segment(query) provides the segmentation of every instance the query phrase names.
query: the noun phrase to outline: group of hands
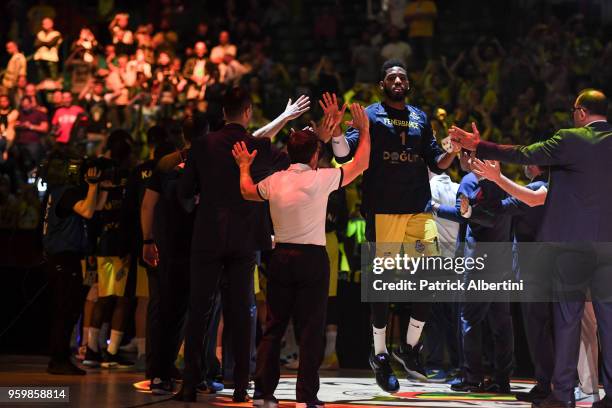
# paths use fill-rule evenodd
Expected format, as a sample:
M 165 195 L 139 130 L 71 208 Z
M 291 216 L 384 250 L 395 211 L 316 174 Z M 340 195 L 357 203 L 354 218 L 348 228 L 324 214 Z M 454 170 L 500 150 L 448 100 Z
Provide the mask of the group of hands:
M 470 170 L 479 177 L 490 180 L 497 183 L 502 177 L 500 164 L 498 161 L 488 160 L 481 160 L 476 157 L 476 151 L 480 142 L 480 134 L 476 124 L 472 121 L 472 133 L 468 132 L 454 125 L 448 131 L 451 142 L 454 150 L 464 150 L 463 154 L 468 155 L 467 160 Z
M 369 119 L 364 107 L 357 103 L 343 104 L 340 108 L 336 94 L 326 92 L 318 102 L 323 111 L 323 117 L 319 124 L 314 121 L 310 121 L 310 126 L 305 127 L 303 130 L 309 130 L 315 133 L 322 142 L 326 143 L 330 141 L 332 137 L 337 137 L 342 134 L 342 130 L 341 126 L 347 107 L 349 110 L 353 119 L 343 122 L 346 126 L 355 128 L 361 132 L 369 130 Z M 307 95 L 302 95 L 294 102 L 290 98 L 282 115 L 286 121 L 297 119 L 299 117 L 310 109 L 310 99 Z M 238 166 L 250 166 L 257 154 L 257 149 L 249 152 L 244 142 L 238 142 L 233 146 L 232 154 Z
M 329 142 L 332 137 L 339 137 L 342 133 L 341 126 L 347 107 L 351 113 L 352 120 L 345 121 L 345 125 L 352 127 L 362 132 L 369 128 L 369 119 L 363 107 L 357 103 L 339 105 L 336 94 L 325 92 L 319 102 L 324 115 L 319 124 L 313 121 L 303 129 L 313 131 L 323 143 Z M 466 131 L 454 125 L 448 130 L 452 152 L 459 152 L 463 149 L 471 153 L 463 152 L 469 156 L 468 161 L 470 170 L 480 177 L 496 182 L 501 178 L 501 171 L 499 162 L 486 160 L 482 161 L 476 157 L 475 152 L 480 142 L 480 133 L 475 123 L 471 122 L 472 132 Z M 310 110 L 310 97 L 302 95 L 294 102 L 290 98 L 282 115 L 287 122 L 296 119 L 306 112 Z M 244 141 L 234 144 L 232 154 L 238 166 L 250 166 L 257 155 L 257 150 L 249 152 Z

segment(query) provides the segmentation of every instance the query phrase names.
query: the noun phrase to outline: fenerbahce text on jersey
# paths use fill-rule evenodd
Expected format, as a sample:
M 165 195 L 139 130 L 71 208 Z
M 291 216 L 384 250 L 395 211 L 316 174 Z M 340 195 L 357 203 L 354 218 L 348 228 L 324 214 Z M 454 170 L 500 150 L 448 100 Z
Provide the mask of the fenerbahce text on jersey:
M 375 103 L 365 109 L 370 121 L 371 151 L 369 166 L 363 176 L 363 199 L 362 208 L 365 212 L 377 214 L 411 214 L 423 212 L 431 198 L 431 194 L 427 168 L 438 174 L 442 172 L 437 165 L 437 158 L 444 153 L 435 140 L 430 123 L 425 113 L 408 104 L 405 110 L 398 110 L 381 103 Z M 350 127 L 345 134 L 353 155 L 358 143 L 359 131 Z M 339 161 L 346 161 L 349 157 L 339 159 Z

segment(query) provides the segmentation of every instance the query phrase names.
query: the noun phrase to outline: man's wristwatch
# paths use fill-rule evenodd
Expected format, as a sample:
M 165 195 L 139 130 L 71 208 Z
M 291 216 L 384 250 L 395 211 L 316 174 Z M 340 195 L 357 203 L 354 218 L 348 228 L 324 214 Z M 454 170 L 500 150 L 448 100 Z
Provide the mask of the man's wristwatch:
M 152 239 L 144 239 L 143 241 L 143 245 L 148 245 L 153 244 L 156 242 Z

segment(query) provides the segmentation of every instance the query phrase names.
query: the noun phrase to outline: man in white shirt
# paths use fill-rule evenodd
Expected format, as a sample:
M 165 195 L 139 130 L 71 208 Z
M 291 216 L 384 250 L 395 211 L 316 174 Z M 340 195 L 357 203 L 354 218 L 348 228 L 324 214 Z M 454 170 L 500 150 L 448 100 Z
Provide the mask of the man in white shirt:
M 19 50 L 17 43 L 14 41 L 8 41 L 6 44 L 6 48 L 7 54 L 11 55 L 2 79 L 2 86 L 9 90 L 9 91 L 17 85 L 17 80 L 19 76 L 25 76 L 27 73 L 27 62 L 25 56 Z
M 437 175 L 430 172 L 430 186 L 433 202 L 443 205 L 454 206 L 456 202 L 456 195 L 459 184 L 452 181 L 448 174 L 444 173 Z M 441 247 L 443 256 L 454 256 L 454 248 L 457 238 L 459 226 L 456 222 L 451 221 L 434 216 L 438 231 L 438 235 L 439 241 L 443 244 Z M 452 250 L 450 253 L 444 250 Z
M 54 23 L 52 19 L 47 17 L 42 20 L 42 28 L 38 33 L 34 45 L 36 49 L 34 56 L 38 69 L 39 81 L 46 79 L 57 79 L 58 73 L 57 68 L 59 60 L 58 50 L 59 46 L 62 42 L 62 36 L 58 31 L 54 30 Z
M 324 335 L 329 278 L 329 262 L 326 250 L 325 225 L 328 196 L 333 191 L 348 184 L 368 167 L 370 151 L 369 120 L 360 104 L 352 104 L 353 126 L 363 132 L 353 161 L 339 168 L 317 169 L 319 154 L 319 138 L 328 142 L 342 117 L 327 116 L 318 135 L 308 129 L 291 133 L 287 148 L 292 164 L 287 170 L 275 173 L 255 185 L 251 179 L 250 166 L 258 151 L 249 153 L 244 143 L 235 145 L 233 152 L 236 161 L 240 168 L 240 181 L 241 193 L 245 199 L 255 201 L 269 201 L 276 243 L 269 266 L 267 290 L 268 318 L 265 331 L 257 353 L 254 404 L 272 408 L 279 407 L 274 395 L 280 374 L 280 343 L 291 317 L 301 329 L 300 350 L 300 365 L 296 387 L 296 407 L 312 408 L 324 406 L 317 398 L 319 387 L 318 370 L 324 354 Z
M 397 28 L 392 26 L 389 30 L 389 40 L 383 47 L 381 51 L 381 56 L 384 60 L 397 59 L 403 62 L 407 66 L 411 66 L 412 48 L 407 42 L 401 40 L 400 36 L 400 32 Z
M 230 54 L 235 58 L 237 55 L 237 50 L 236 46 L 230 43 L 230 39 L 229 32 L 225 31 L 222 31 L 219 36 L 219 45 L 215 46 L 212 50 L 210 56 L 211 61 L 216 64 L 220 64 L 223 60 L 226 54 Z

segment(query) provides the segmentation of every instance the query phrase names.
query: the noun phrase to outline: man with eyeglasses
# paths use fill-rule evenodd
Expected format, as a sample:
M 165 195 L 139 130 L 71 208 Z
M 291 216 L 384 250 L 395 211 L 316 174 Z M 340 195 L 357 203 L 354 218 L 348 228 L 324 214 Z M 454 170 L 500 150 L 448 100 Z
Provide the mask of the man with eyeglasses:
M 607 121 L 608 99 L 600 90 L 586 89 L 579 94 L 572 108 L 574 128 L 560 130 L 549 139 L 527 146 L 506 146 L 480 140 L 479 132 L 473 122 L 473 134 L 452 126 L 449 132 L 454 142 L 469 150 L 474 151 L 479 158 L 528 165 L 550 166 L 549 188 L 544 207 L 543 219 L 537 238 L 539 242 L 555 243 L 553 263 L 554 277 L 561 285 L 554 303 L 554 320 L 555 360 L 552 381 L 553 392 L 544 400 L 532 405 L 539 408 L 576 407 L 573 390 L 577 382 L 576 373 L 579 351 L 581 320 L 584 310 L 585 292 L 590 288 L 600 334 L 603 363 L 603 382 L 606 395 L 604 399 L 593 404 L 593 408 L 612 408 L 612 304 L 608 299 L 612 290 L 610 252 L 603 243 L 612 243 L 612 189 L 607 187 L 612 147 L 612 125 Z M 568 292 L 568 282 L 574 284 L 573 293 Z

